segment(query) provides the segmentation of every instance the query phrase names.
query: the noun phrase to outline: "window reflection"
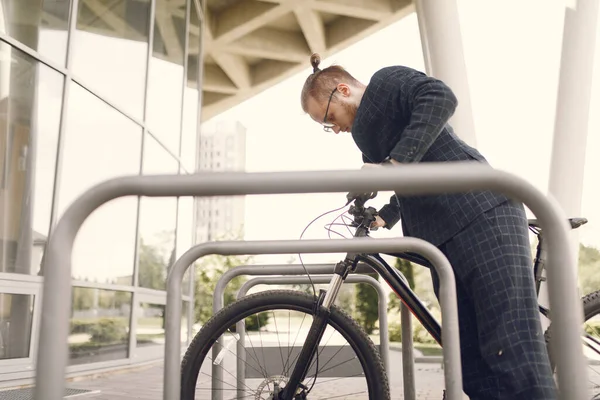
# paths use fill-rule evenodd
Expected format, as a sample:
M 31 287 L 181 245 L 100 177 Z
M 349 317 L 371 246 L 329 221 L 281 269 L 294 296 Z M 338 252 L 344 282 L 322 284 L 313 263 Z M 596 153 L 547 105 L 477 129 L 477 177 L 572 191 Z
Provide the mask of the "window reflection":
M 150 0 L 87 0 L 79 2 L 76 29 L 73 40 L 73 68 L 75 76 L 80 77 L 95 92 L 105 97 L 118 107 L 140 119 L 142 116 L 148 44 Z
M 70 12 L 70 1 L 66 0 L 59 1 L 53 0 L 2 0 L 0 4 L 0 32 L 5 33 L 60 65 L 65 65 L 66 56 L 69 10 Z
M 139 245 L 139 286 L 154 289 L 165 290 L 167 269 L 175 260 L 175 232 L 177 199 L 172 197 L 158 198 L 151 198 L 145 197 L 140 200 Z M 167 173 L 176 174 L 178 169 L 178 163 L 168 152 L 149 135 L 145 138 L 144 149 L 143 174 L 149 174 Z
M 0 293 L 0 359 L 27 358 L 29 355 L 34 297 L 33 295 L 17 294 Z
M 140 168 L 141 136 L 142 128 L 78 85 L 72 85 L 68 104 L 67 121 L 62 158 L 61 178 L 58 199 L 58 215 L 61 216 L 65 208 L 77 197 L 92 186 L 100 182 L 117 176 L 138 174 Z M 85 221 L 76 239 L 73 254 L 73 278 L 106 283 L 132 284 L 135 243 L 135 230 L 137 207 L 137 199 L 132 196 L 114 200 L 100 207 Z
M 187 79 L 184 89 L 183 116 L 182 125 L 181 151 L 180 155 L 184 168 L 189 172 L 194 172 L 196 167 L 197 137 L 198 113 L 198 77 L 199 67 L 198 63 L 200 47 L 199 33 L 200 31 L 200 23 L 195 6 L 195 2 L 192 2 L 190 17 L 190 27 L 188 35 Z
M 159 304 L 141 303 L 139 313 L 137 320 L 136 337 L 136 347 L 145 347 L 155 345 L 164 345 L 165 329 L 165 305 Z
M 157 304 L 142 302 L 139 307 L 137 316 L 136 339 L 136 346 L 139 348 L 144 348 L 156 346 L 164 346 L 165 342 L 165 316 L 166 306 L 162 304 Z M 182 300 L 181 329 L 181 342 L 186 344 L 187 340 L 188 318 L 189 302 Z
M 0 208 L 0 272 L 34 274 L 38 273 L 41 257 L 49 229 L 60 116 L 62 104 L 62 94 L 63 76 L 0 40 Z
M 73 287 L 73 311 L 70 322 L 70 333 L 68 339 L 70 354 L 70 364 L 81 364 L 127 358 L 129 354 L 129 331 L 131 311 L 131 293 L 128 292 L 79 287 Z
M 167 0 L 156 0 L 155 19 L 153 38 L 153 56 L 150 61 L 149 69 L 148 96 L 146 119 L 148 127 L 162 144 L 175 154 L 178 154 L 180 141 L 180 126 L 182 98 L 185 27 L 185 14 L 174 15 L 172 2 Z

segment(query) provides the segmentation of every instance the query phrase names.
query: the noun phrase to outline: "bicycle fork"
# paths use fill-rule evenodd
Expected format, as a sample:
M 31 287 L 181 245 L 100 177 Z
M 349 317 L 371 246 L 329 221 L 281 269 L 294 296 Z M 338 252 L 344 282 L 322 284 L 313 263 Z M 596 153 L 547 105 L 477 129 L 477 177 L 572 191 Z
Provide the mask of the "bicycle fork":
M 307 339 L 299 355 L 295 366 L 286 386 L 276 399 L 279 400 L 287 400 L 306 399 L 307 387 L 302 384 L 307 374 L 313 359 L 318 350 L 318 347 L 327 326 L 331 311 L 330 310 L 348 273 L 355 268 L 356 264 L 347 258 L 347 259 L 336 264 L 333 277 L 326 291 L 321 290 L 315 306 L 313 322 L 309 331 Z M 317 376 L 318 364 L 315 371 L 315 380 Z

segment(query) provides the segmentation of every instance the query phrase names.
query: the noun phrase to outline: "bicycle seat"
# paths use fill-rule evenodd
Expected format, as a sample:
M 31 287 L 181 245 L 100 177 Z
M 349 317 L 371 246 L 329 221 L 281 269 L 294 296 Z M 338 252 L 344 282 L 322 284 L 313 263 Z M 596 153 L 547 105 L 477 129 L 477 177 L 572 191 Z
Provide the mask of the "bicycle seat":
M 587 223 L 589 221 L 585 218 L 569 218 L 569 222 L 571 227 L 571 229 L 576 229 L 581 226 Z M 540 228 L 539 223 L 537 219 L 528 219 L 528 222 L 529 226 L 536 228 Z

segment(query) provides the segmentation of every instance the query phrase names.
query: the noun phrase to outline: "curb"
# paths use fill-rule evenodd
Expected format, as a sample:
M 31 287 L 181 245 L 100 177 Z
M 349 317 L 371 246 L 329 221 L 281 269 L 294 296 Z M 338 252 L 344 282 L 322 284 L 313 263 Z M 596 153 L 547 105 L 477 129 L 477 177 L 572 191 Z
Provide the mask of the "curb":
M 414 352 L 415 356 L 414 358 L 416 363 L 443 364 L 443 356 L 423 356 L 420 351 L 416 350 Z M 389 343 L 389 349 L 393 351 L 397 351 L 402 352 L 402 346 L 398 344 Z

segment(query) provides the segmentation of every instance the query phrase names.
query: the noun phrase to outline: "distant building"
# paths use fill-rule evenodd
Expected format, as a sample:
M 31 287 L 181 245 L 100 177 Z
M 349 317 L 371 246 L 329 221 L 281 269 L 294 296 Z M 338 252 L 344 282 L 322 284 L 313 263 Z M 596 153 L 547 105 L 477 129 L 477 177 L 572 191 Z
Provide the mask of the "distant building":
M 228 171 L 244 171 L 246 162 L 245 152 L 246 148 L 246 128 L 240 123 L 236 121 L 224 121 L 209 125 L 204 124 L 201 129 L 201 137 L 199 141 L 198 164 L 198 171 L 213 171 L 217 172 Z M 245 212 L 245 196 L 210 197 L 197 199 L 197 232 L 196 239 L 197 243 L 219 239 L 225 237 L 243 235 L 243 227 Z

